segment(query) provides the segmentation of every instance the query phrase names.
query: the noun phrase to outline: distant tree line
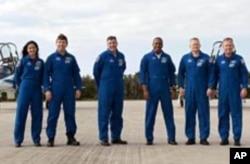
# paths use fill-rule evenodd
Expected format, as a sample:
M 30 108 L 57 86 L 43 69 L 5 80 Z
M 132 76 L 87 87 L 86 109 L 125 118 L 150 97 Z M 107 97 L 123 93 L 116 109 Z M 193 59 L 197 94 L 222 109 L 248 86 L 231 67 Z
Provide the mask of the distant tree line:
M 141 88 L 139 82 L 139 74 L 138 72 L 134 74 L 129 74 L 124 76 L 124 99 L 132 100 L 136 100 L 143 99 L 143 96 Z M 98 97 L 97 87 L 95 81 L 91 76 L 87 75 L 82 77 L 82 81 L 84 85 L 84 88 L 80 100 L 96 100 Z M 6 101 L 7 99 L 7 93 L 5 92 L 1 92 L 0 95 L 0 101 Z M 250 98 L 250 88 L 248 88 L 248 94 L 247 98 Z M 176 99 L 178 96 L 178 91 L 177 89 L 174 99 Z M 250 73 L 249 75 L 249 83 L 250 81 Z
M 139 82 L 139 73 L 135 73 L 134 75 L 129 74 L 124 76 L 124 99 L 141 99 L 143 98 L 142 93 L 142 91 Z M 82 82 L 84 87 L 83 90 L 80 100 L 97 100 L 98 96 L 98 93 L 96 84 L 94 78 L 89 75 L 87 75 L 82 77 Z M 7 99 L 7 92 L 1 92 L 0 99 L 0 101 L 14 101 L 12 100 Z M 18 93 L 16 91 L 16 98 Z
M 135 73 L 134 75 L 129 74 L 124 76 L 124 98 L 127 99 L 143 99 L 142 92 L 139 82 L 139 73 Z M 87 75 L 82 77 L 82 81 L 84 85 L 84 87 L 81 99 L 86 100 L 96 100 L 98 96 L 97 87 L 95 81 L 91 76 Z
M 143 95 L 142 92 L 139 82 L 139 74 L 138 72 L 134 74 L 129 74 L 124 76 L 124 99 L 133 100 L 143 99 Z M 84 87 L 81 99 L 84 100 L 96 100 L 98 96 L 98 94 L 96 85 L 95 81 L 91 76 L 87 75 L 82 77 L 82 81 L 84 85 Z M 174 98 L 175 99 L 179 98 L 178 97 L 178 91 L 177 89 Z M 248 94 L 247 98 L 250 98 L 250 89 L 248 86 Z M 248 77 L 249 79 L 249 83 L 250 81 L 250 73 Z M 177 76 L 176 79 L 177 81 Z

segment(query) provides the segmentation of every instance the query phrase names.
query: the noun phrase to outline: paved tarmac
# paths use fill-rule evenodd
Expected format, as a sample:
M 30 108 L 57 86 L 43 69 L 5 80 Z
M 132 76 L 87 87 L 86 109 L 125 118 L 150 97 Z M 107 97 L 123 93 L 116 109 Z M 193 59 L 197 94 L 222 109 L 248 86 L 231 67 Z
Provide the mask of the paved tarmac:
M 78 101 L 76 114 L 77 118 L 78 130 L 76 137 L 82 144 L 78 147 L 66 146 L 65 125 L 62 111 L 59 119 L 55 143 L 55 147 L 51 148 L 46 147 L 47 138 L 45 133 L 47 114 L 47 110 L 44 108 L 43 130 L 41 135 L 43 147 L 34 147 L 31 139 L 30 128 L 30 114 L 27 120 L 25 138 L 21 148 L 15 148 L 13 141 L 13 128 L 15 116 L 15 103 L 6 103 L 0 102 L 0 164 L 100 164 L 188 164 L 229 164 L 229 150 L 233 145 L 232 132 L 230 132 L 230 146 L 219 146 L 220 140 L 217 129 L 217 115 L 216 100 L 211 100 L 211 131 L 209 139 L 211 146 L 206 146 L 200 145 L 198 139 L 196 145 L 190 146 L 185 146 L 186 138 L 184 132 L 184 110 L 180 108 L 177 101 L 173 102 L 174 106 L 176 129 L 176 137 L 178 144 L 177 146 L 167 145 L 166 132 L 161 111 L 160 104 L 157 115 L 154 134 L 155 138 L 153 146 L 145 146 L 144 129 L 145 105 L 145 101 L 125 101 L 124 106 L 124 125 L 122 138 L 128 141 L 129 145 L 112 145 L 109 147 L 104 147 L 99 144 L 97 126 L 97 101 Z M 250 147 L 250 100 L 245 100 L 247 101 L 243 104 L 244 108 L 243 126 L 242 147 Z M 196 137 L 199 139 L 198 126 Z

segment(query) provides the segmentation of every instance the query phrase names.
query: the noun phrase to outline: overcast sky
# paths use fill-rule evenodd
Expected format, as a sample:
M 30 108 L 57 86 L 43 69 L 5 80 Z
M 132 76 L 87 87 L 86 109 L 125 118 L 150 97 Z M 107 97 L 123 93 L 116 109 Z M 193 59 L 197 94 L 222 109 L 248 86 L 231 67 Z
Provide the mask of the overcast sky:
M 154 0 L 91 0 L 86 1 L 82 0 L 0 0 L 0 42 L 13 42 L 17 44 L 19 52 L 27 41 L 34 40 L 38 42 L 40 49 L 40 55 L 45 61 L 49 54 L 55 51 L 55 39 L 59 33 L 63 33 L 68 36 L 69 42 L 68 51 L 75 55 L 81 70 L 82 75 L 91 74 L 94 61 L 100 53 L 106 49 L 106 37 L 110 35 L 116 35 L 119 43 L 119 50 L 126 54 L 127 66 L 126 74 L 138 72 L 141 57 L 152 49 L 152 39 L 157 36 L 163 37 L 164 43 L 164 51 L 170 54 L 177 68 L 178 68 L 181 56 L 189 51 L 188 44 L 189 39 L 194 36 L 200 38 L 203 52 L 210 54 L 213 42 L 220 40 L 228 36 L 233 37 L 235 41 L 237 52 L 242 55 L 245 59 L 250 70 L 250 12 L 249 8 L 250 4 L 250 0 Z

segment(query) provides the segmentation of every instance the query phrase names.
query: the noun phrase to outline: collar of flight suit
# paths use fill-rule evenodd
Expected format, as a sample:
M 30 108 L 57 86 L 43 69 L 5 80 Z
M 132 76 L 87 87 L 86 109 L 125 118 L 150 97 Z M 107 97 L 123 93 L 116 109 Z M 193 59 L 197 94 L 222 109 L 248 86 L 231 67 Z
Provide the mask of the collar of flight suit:
M 117 48 L 116 52 L 116 55 L 112 55 L 114 54 L 108 49 L 107 48 L 107 53 L 111 56 L 115 58 L 117 58 L 120 54 L 120 53 Z
M 225 56 L 225 53 L 222 54 L 224 60 L 230 60 L 234 59 L 236 55 L 234 54 L 236 53 L 232 53 L 232 56 L 228 58 L 228 57 Z
M 37 57 L 35 59 L 31 59 L 31 57 L 27 54 L 25 57 L 25 59 L 31 61 L 33 63 L 34 63 L 40 59 Z
M 64 55 L 61 55 L 57 50 L 55 53 L 58 57 L 65 58 L 65 57 L 70 55 L 69 54 L 66 50 Z
M 155 52 L 152 50 L 150 54 L 153 56 L 157 57 L 157 60 L 158 58 Z M 163 51 L 161 51 L 159 60 L 162 56 L 166 55 L 167 54 Z
M 191 51 L 190 54 L 189 52 L 190 57 L 194 59 L 198 59 L 202 58 L 204 53 L 201 51 L 199 51 L 199 56 L 198 57 L 194 57 Z

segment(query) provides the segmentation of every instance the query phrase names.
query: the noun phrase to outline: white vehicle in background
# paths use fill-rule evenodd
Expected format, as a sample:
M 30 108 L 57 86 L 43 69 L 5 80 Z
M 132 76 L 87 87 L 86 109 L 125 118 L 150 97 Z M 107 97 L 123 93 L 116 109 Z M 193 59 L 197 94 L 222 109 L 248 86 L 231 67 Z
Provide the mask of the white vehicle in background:
M 15 92 L 14 75 L 16 66 L 19 61 L 19 58 L 16 45 L 14 43 L 8 42 L 6 43 L 0 43 L 0 98 L 2 97 L 2 93 L 13 92 L 13 93 Z

